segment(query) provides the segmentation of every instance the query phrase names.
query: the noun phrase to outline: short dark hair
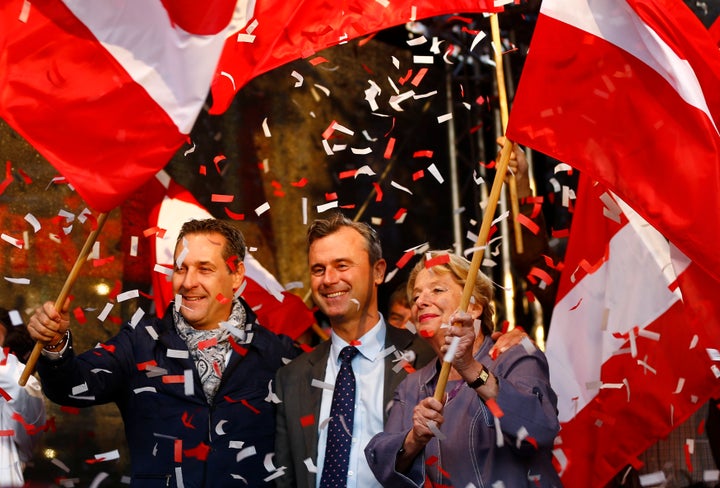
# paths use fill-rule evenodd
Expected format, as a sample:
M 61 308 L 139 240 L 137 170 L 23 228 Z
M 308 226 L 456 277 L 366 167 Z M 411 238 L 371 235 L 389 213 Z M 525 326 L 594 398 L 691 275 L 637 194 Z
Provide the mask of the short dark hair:
M 226 262 L 235 256 L 241 261 L 243 261 L 246 253 L 246 244 L 242 232 L 227 222 L 223 220 L 212 218 L 198 220 L 196 219 L 189 220 L 182 225 L 180 232 L 176 241 L 176 246 L 181 243 L 185 236 L 191 234 L 205 234 L 216 233 L 225 237 L 226 242 L 222 252 L 223 258 Z
M 325 219 L 317 219 L 310 224 L 307 233 L 307 249 L 308 251 L 313 242 L 321 238 L 326 237 L 340 230 L 341 228 L 346 227 L 354 229 L 364 238 L 366 251 L 368 252 L 370 263 L 374 264 L 382 259 L 382 246 L 377 232 L 369 225 L 363 222 L 357 222 L 349 219 L 339 212 L 335 212 L 329 217 Z
M 412 293 L 417 275 L 425 267 L 426 261 L 442 255 L 449 254 L 449 261 L 433 266 L 432 270 L 437 272 L 450 274 L 454 281 L 464 288 L 470 271 L 470 261 L 458 255 L 445 251 L 431 251 L 423 254 L 422 258 L 410 272 L 407 289 L 408 297 L 412 303 Z M 482 271 L 478 270 L 471 296 L 475 302 L 483 307 L 480 318 L 481 322 L 481 329 L 484 335 L 490 336 L 494 330 L 493 316 L 494 312 L 494 305 L 493 301 L 494 293 L 493 283 Z
M 393 304 L 397 303 L 407 308 L 411 308 L 410 303 L 408 299 L 407 282 L 404 282 L 399 285 L 396 288 L 391 294 L 388 301 L 388 308 L 392 307 Z
M 10 318 L 10 314 L 8 310 L 4 308 L 0 308 L 0 326 L 4 327 L 6 331 L 3 347 L 7 347 L 21 362 L 25 363 L 34 347 L 35 342 L 31 337 L 27 329 L 27 326 L 23 323 L 17 325 L 13 325 Z

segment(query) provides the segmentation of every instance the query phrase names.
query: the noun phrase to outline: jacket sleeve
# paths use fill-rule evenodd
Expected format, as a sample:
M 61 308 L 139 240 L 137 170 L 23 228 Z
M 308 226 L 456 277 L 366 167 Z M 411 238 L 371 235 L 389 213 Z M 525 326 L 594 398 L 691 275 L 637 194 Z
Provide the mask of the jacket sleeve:
M 416 457 L 408 473 L 401 473 L 396 470 L 395 460 L 407 434 L 412 427 L 412 418 L 413 410 L 417 402 L 407 397 L 405 393 L 409 388 L 412 379 L 408 376 L 400 385 L 394 395 L 393 404 L 384 431 L 377 434 L 371 439 L 365 449 L 365 456 L 372 471 L 378 481 L 385 487 L 399 488 L 408 487 L 422 487 L 425 476 L 424 450 Z
M 499 356 L 496 364 L 491 366 L 491 370 L 498 380 L 499 389 L 496 401 L 503 413 L 500 423 L 505 438 L 510 441 L 509 445 L 534 454 L 538 446 L 551 448 L 559 430 L 559 423 L 557 415 L 557 396 L 550 386 L 548 364 L 543 353 L 532 346 L 535 351 L 528 352 L 522 344 L 518 344 Z
M 26 462 L 32 458 L 34 449 L 40 439 L 40 435 L 46 420 L 46 412 L 40 384 L 33 376 L 29 377 L 25 386 L 19 386 L 18 381 L 24 368 L 14 355 L 10 354 L 0 366 L 0 387 L 8 399 L 8 405 L 12 411 L 20 416 L 21 420 L 13 419 L 14 441 L 18 449 L 19 461 Z
M 104 344 L 76 356 L 72 346 L 72 334 L 66 351 L 61 358 L 54 360 L 41 356 L 38 362 L 37 369 L 41 379 L 44 393 L 52 401 L 62 405 L 84 407 L 108 403 L 116 401 L 123 387 L 128 381 L 133 369 L 138 367 L 134 362 L 134 358 L 131 335 L 135 333 L 146 333 L 143 331 L 134 331 L 126 324 L 119 333 Z

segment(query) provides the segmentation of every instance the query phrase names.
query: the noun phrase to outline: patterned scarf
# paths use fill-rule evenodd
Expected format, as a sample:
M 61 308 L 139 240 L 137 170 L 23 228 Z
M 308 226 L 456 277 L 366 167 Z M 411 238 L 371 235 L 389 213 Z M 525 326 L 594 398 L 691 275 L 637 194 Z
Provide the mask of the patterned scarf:
M 197 330 L 187 323 L 181 313 L 173 307 L 173 313 L 175 325 L 180 336 L 186 343 L 198 371 L 204 392 L 211 405 L 217 392 L 226 364 L 226 358 L 232 346 L 228 340 L 230 329 L 223 327 L 207 330 Z M 232 310 L 226 325 L 247 329 L 246 324 L 247 319 L 245 310 L 238 300 L 234 300 Z

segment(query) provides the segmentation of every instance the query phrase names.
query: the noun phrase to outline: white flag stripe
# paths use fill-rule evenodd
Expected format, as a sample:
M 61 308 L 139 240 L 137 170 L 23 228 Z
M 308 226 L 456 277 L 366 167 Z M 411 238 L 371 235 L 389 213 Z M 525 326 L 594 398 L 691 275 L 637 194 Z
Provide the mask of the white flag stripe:
M 583 277 L 555 306 L 547 344 L 547 354 L 550 365 L 551 381 L 558 394 L 559 419 L 562 423 L 571 420 L 597 393 L 596 389 L 588 390 L 587 385 L 599 382 L 601 366 L 627 341 L 612 337 L 613 332 L 626 334 L 636 326 L 643 328 L 652 323 L 680 298 L 679 292 L 671 292 L 667 286 L 674 280 L 669 244 L 661 235 L 634 212 L 627 211 L 626 215 L 632 223 L 625 225 L 611 240 L 608 260 L 596 271 Z M 567 344 L 569 336 L 573 338 L 571 347 Z M 607 311 L 607 324 L 603 324 Z M 629 207 L 621 204 L 625 211 Z
M 190 34 L 171 24 L 168 14 L 160 1 L 130 0 L 109 9 L 107 3 L 82 0 L 64 0 L 65 4 L 92 33 L 133 79 L 145 89 L 150 95 L 168 114 L 180 131 L 186 135 L 190 132 L 201 107 L 206 99 L 215 68 L 226 39 L 226 35 L 203 36 Z M 239 5 L 235 10 L 235 16 L 247 16 L 247 9 Z M 246 18 L 233 19 L 233 25 L 246 22 Z M 247 5 L 247 0 L 239 0 L 242 5 Z

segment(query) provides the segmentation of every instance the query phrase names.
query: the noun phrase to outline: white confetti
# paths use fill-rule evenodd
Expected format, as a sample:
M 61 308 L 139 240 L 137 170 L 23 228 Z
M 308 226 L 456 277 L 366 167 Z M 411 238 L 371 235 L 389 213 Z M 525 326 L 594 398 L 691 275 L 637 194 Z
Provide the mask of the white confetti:
M 27 278 L 16 278 L 4 277 L 5 280 L 11 283 L 25 285 L 29 285 L 31 281 Z
M 41 225 L 37 218 L 33 215 L 29 213 L 25 215 L 25 219 L 33 228 L 35 233 L 36 233 L 41 229 Z
M 136 289 L 134 289 L 117 295 L 117 299 L 118 303 L 120 303 L 127 300 L 140 297 L 139 296 L 139 291 Z
M 295 88 L 301 87 L 303 85 L 304 79 L 302 75 L 296 71 L 292 71 L 291 76 L 293 77 L 297 80 L 295 84 L 294 85 Z
M 263 120 L 262 125 L 263 132 L 265 136 L 265 137 L 269 138 L 271 137 L 271 133 L 268 126 L 268 119 L 267 117 Z
M 255 211 L 256 215 L 260 216 L 260 215 L 264 213 L 270 209 L 270 204 L 267 202 L 265 202 L 265 203 L 256 208 Z

